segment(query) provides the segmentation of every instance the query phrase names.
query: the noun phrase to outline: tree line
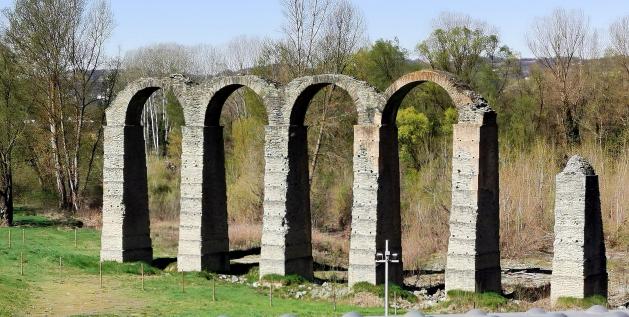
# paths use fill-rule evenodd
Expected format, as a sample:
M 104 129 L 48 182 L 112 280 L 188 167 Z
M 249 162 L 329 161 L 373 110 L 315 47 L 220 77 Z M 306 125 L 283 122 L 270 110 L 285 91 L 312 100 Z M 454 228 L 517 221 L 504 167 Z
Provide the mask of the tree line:
M 201 81 L 220 75 L 256 74 L 284 84 L 300 76 L 327 73 L 346 74 L 365 81 L 382 91 L 403 74 L 419 69 L 436 69 L 450 72 L 484 96 L 499 115 L 501 148 L 505 153 L 530 151 L 539 141 L 570 149 L 585 143 L 597 144 L 609 158 L 627 152 L 629 137 L 629 16 L 620 17 L 607 30 L 605 44 L 583 12 L 558 9 L 533 21 L 525 39 L 535 59 L 523 59 L 501 40 L 496 27 L 464 14 L 445 12 L 434 19 L 432 33 L 419 41 L 412 52 L 401 47 L 396 39 L 369 40 L 367 25 L 358 5 L 347 0 L 281 0 L 283 19 L 279 38 L 237 37 L 223 46 L 204 44 L 189 46 L 173 43 L 160 43 L 132 50 L 121 57 L 105 56 L 105 46 L 114 26 L 114 17 L 106 0 L 17 0 L 2 12 L 5 18 L 0 49 L 0 224 L 11 225 L 15 195 L 22 204 L 49 199 L 48 207 L 71 212 L 100 207 L 102 168 L 102 128 L 105 123 L 104 111 L 119 90 L 127 83 L 142 76 L 162 76 L 179 73 Z M 405 99 L 398 114 L 403 214 L 426 213 L 448 215 L 451 126 L 458 116 L 446 92 L 434 84 L 422 84 Z M 350 97 L 338 87 L 329 86 L 314 97 L 307 114 L 313 222 L 318 229 L 340 231 L 348 229 L 351 209 L 353 127 L 357 117 Z M 263 128 L 267 119 L 260 99 L 245 87 L 232 94 L 224 106 L 221 122 L 225 127 L 228 204 L 232 220 L 261 220 L 263 187 Z M 178 171 L 183 115 L 172 92 L 162 91 L 151 96 L 144 108 L 142 116 L 149 167 L 152 207 L 178 208 Z M 429 221 L 443 223 L 445 218 L 441 216 Z

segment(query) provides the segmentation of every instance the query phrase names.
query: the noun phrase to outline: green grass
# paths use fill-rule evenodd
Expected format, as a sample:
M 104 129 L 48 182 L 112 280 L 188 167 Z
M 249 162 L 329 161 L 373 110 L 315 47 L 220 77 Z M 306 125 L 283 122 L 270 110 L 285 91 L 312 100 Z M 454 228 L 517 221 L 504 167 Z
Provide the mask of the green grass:
M 284 286 L 290 286 L 304 284 L 308 283 L 307 280 L 300 276 L 296 275 L 288 275 L 284 276 L 276 274 L 267 274 L 262 277 L 263 282 L 264 281 L 271 282 L 280 283 Z
M 573 309 L 577 308 L 582 309 L 586 309 L 592 306 L 597 305 L 607 306 L 607 301 L 605 297 L 598 295 L 582 298 L 565 297 L 561 297 L 557 299 L 556 306 L 559 309 Z
M 452 290 L 447 292 L 447 300 L 431 308 L 430 310 L 436 312 L 466 311 L 474 308 L 489 311 L 508 311 L 517 310 L 518 307 L 516 307 L 509 303 L 508 299 L 501 295 L 493 292 L 477 293 L 458 290 Z
M 385 293 L 384 290 L 384 285 L 374 285 L 370 283 L 366 282 L 360 282 L 353 285 L 352 290 L 356 293 L 363 292 L 370 293 L 379 297 L 384 298 Z M 391 299 L 395 293 L 399 297 L 404 299 L 412 303 L 417 302 L 417 297 L 410 292 L 401 288 L 401 287 L 395 284 L 389 284 L 389 295 Z
M 216 302 L 212 302 L 212 273 L 190 273 L 185 275 L 185 294 L 181 288 L 181 274 L 164 272 L 147 264 L 143 265 L 146 275 L 144 292 L 140 287 L 140 263 L 124 263 L 104 262 L 102 267 L 104 283 L 103 294 L 134 302 L 133 309 L 104 311 L 98 313 L 108 315 L 127 315 L 132 314 L 189 316 L 225 314 L 231 316 L 276 316 L 286 313 L 292 313 L 301 316 L 340 316 L 347 311 L 357 311 L 363 314 L 382 314 L 382 308 L 361 308 L 339 303 L 335 314 L 331 302 L 321 300 L 280 298 L 282 293 L 279 288 L 270 308 L 267 287 L 254 288 L 246 285 L 234 284 L 220 280 L 216 281 Z M 78 229 L 78 247 L 74 248 L 74 230 L 68 227 L 48 224 L 49 220 L 38 216 L 17 214 L 16 221 L 29 220 L 29 226 L 21 228 L 0 228 L 0 265 L 3 269 L 0 275 L 0 316 L 20 314 L 36 314 L 42 311 L 32 311 L 37 305 L 36 296 L 46 298 L 45 288 L 53 285 L 64 291 L 68 289 L 77 290 L 68 300 L 75 300 L 78 308 L 82 303 L 82 287 L 98 289 L 99 264 L 100 232 L 92 229 Z M 300 278 L 290 277 L 276 278 L 287 284 L 299 283 Z M 24 258 L 24 276 L 20 276 L 20 252 Z M 255 280 L 259 273 L 255 269 L 247 275 L 247 279 Z M 12 245 L 8 247 L 8 233 L 11 229 Z M 72 279 L 72 288 L 61 281 Z M 23 245 L 21 236 L 22 228 L 25 234 L 25 242 Z M 59 268 L 59 257 L 63 259 L 63 268 Z

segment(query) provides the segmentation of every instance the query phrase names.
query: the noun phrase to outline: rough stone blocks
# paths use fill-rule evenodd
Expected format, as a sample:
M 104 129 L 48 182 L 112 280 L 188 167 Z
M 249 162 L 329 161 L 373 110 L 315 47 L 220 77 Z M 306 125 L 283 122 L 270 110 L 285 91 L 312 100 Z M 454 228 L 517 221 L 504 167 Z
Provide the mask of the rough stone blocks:
M 559 297 L 566 297 L 583 298 L 588 296 L 597 295 L 607 296 L 608 277 L 606 270 L 606 258 L 600 204 L 600 198 L 598 178 L 590 164 L 580 156 L 571 157 L 563 171 L 556 176 L 555 221 L 555 233 L 553 267 L 551 282 L 551 300 L 554 304 Z

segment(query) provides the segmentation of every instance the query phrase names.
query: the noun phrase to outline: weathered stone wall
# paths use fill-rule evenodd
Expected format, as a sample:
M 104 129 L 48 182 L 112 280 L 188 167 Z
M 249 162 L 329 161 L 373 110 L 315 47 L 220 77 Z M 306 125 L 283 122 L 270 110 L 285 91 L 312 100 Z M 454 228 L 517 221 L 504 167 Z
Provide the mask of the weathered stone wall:
M 148 196 L 145 153 L 144 152 L 144 137 L 140 121 L 143 105 L 153 92 L 159 89 L 172 88 L 176 96 L 181 97 L 188 84 L 183 77 L 176 76 L 162 79 L 144 78 L 133 82 L 120 92 L 106 112 L 107 125 L 104 130 L 103 206 L 103 223 L 101 241 L 101 260 L 128 261 L 140 260 L 147 261 L 152 261 L 152 250 L 149 225 Z M 184 103 L 185 99 L 179 98 Z
M 223 128 L 219 123 L 222 108 L 227 98 L 236 90 L 245 86 L 259 95 L 266 108 L 270 123 L 281 122 L 281 95 L 275 84 L 255 76 L 232 76 L 230 77 L 219 77 L 207 82 L 193 85 L 183 96 L 187 103 L 183 110 L 186 124 L 182 131 L 181 200 L 179 245 L 178 250 L 178 270 L 183 271 L 198 271 L 202 270 L 225 271 L 229 269 L 229 244 L 225 171 Z
M 307 128 L 304 121 L 309 102 L 320 89 L 333 84 L 345 90 L 355 102 L 359 123 L 354 127 L 353 198 L 350 249 L 349 284 L 364 281 L 382 283 L 384 276 L 383 268 L 375 265 L 374 254 L 383 250 L 387 239 L 392 251 L 402 256 L 401 239 L 399 161 L 395 116 L 403 98 L 414 86 L 431 80 L 445 88 L 459 109 L 459 123 L 454 126 L 453 201 L 446 287 L 477 291 L 500 289 L 498 239 L 498 188 L 497 131 L 494 114 L 481 97 L 456 81 L 448 73 L 423 71 L 404 75 L 382 95 L 365 83 L 343 75 L 321 75 L 298 78 L 280 89 L 273 83 L 254 76 L 220 77 L 201 84 L 190 83 L 179 77 L 167 79 L 144 79 L 130 85 L 120 93 L 107 115 L 108 125 L 105 130 L 105 160 L 102 259 L 122 261 L 140 259 L 150 260 L 152 255 L 149 231 L 145 165 L 139 116 L 146 99 L 158 88 L 174 87 L 182 104 L 186 125 L 182 130 L 181 205 L 178 263 L 180 271 L 228 270 L 229 257 L 223 134 L 219 119 L 224 102 L 236 89 L 246 86 L 258 94 L 266 107 L 269 123 L 265 130 L 265 193 L 260 274 L 296 274 L 312 278 L 310 193 L 308 171 Z M 391 265 L 390 279 L 400 283 L 403 263 Z
M 606 269 L 606 258 L 600 204 L 600 198 L 598 178 L 590 164 L 583 158 L 576 155 L 570 158 L 564 170 L 556 176 L 555 219 L 555 233 L 553 267 L 551 282 L 551 301 L 555 302 L 559 297 L 568 297 L 583 298 L 588 296 L 597 295 L 607 296 L 607 287 L 608 279 Z
M 415 87 L 425 82 L 433 82 L 442 87 L 450 96 L 458 111 L 458 122 L 453 128 L 452 195 L 452 205 L 450 211 L 450 232 L 445 277 L 445 290 L 459 289 L 469 291 L 501 291 L 499 240 L 499 179 L 498 138 L 495 112 L 488 106 L 482 97 L 457 80 L 450 74 L 438 71 L 419 71 L 404 75 L 390 86 L 385 92 L 387 101 L 382 109 L 382 125 L 394 125 L 397 112 L 404 97 Z M 390 191 L 399 193 L 399 178 L 381 184 L 381 186 L 398 186 Z M 399 163 L 391 161 L 396 159 L 391 157 L 385 165 L 391 166 Z M 397 144 L 394 151 L 397 152 Z
M 456 289 L 468 291 L 501 291 L 499 239 L 498 155 L 498 138 L 494 112 L 484 107 L 477 108 L 468 107 L 459 109 L 459 122 L 453 126 L 452 201 L 449 221 L 450 231 L 445 277 L 446 291 Z

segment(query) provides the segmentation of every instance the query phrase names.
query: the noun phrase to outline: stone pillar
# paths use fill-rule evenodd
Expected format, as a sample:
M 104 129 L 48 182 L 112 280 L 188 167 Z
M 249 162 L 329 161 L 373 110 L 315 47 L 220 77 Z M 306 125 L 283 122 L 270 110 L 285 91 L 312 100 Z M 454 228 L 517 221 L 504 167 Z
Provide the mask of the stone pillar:
M 390 281 L 399 284 L 402 280 L 402 265 L 399 172 L 399 162 L 397 145 L 397 130 L 395 126 L 355 125 L 354 130 L 354 150 L 353 165 L 354 175 L 352 217 L 348 281 L 350 286 L 358 282 L 365 281 L 374 284 L 380 284 L 384 282 L 384 267 L 374 262 L 376 252 L 384 251 L 385 241 L 389 239 L 389 247 L 392 252 L 399 254 L 400 263 L 390 265 L 389 274 Z
M 191 127 L 183 126 L 182 131 L 181 195 L 180 229 L 179 236 L 178 271 L 198 271 L 205 270 L 217 272 L 229 271 L 229 249 L 224 156 L 223 131 L 222 126 L 204 127 Z
M 607 297 L 608 276 L 606 270 L 606 258 L 600 204 L 600 199 L 598 177 L 589 163 L 581 157 L 576 155 L 570 158 L 564 170 L 556 176 L 555 221 L 555 233 L 553 267 L 551 282 L 551 300 L 554 304 L 559 297 L 567 297 L 582 298 L 594 295 L 601 295 Z
M 313 275 L 311 232 L 310 196 L 308 170 L 307 127 L 303 126 L 285 126 L 266 126 L 265 131 L 265 183 L 264 210 L 260 270 L 260 277 L 269 274 L 277 274 L 284 275 L 293 274 L 300 275 L 311 280 Z
M 446 291 L 455 289 L 474 292 L 501 291 L 501 280 L 499 242 L 499 187 L 498 140 L 495 113 L 488 108 L 470 108 L 459 109 L 459 123 L 454 125 L 453 134 L 452 187 L 452 204 L 449 225 L 450 231 L 445 278 L 445 287 Z
M 152 259 L 152 250 L 149 226 L 148 196 L 146 163 L 143 131 L 142 126 L 105 126 L 104 131 L 104 159 L 103 182 L 103 225 L 101 237 L 101 261 L 143 261 L 151 263 Z

